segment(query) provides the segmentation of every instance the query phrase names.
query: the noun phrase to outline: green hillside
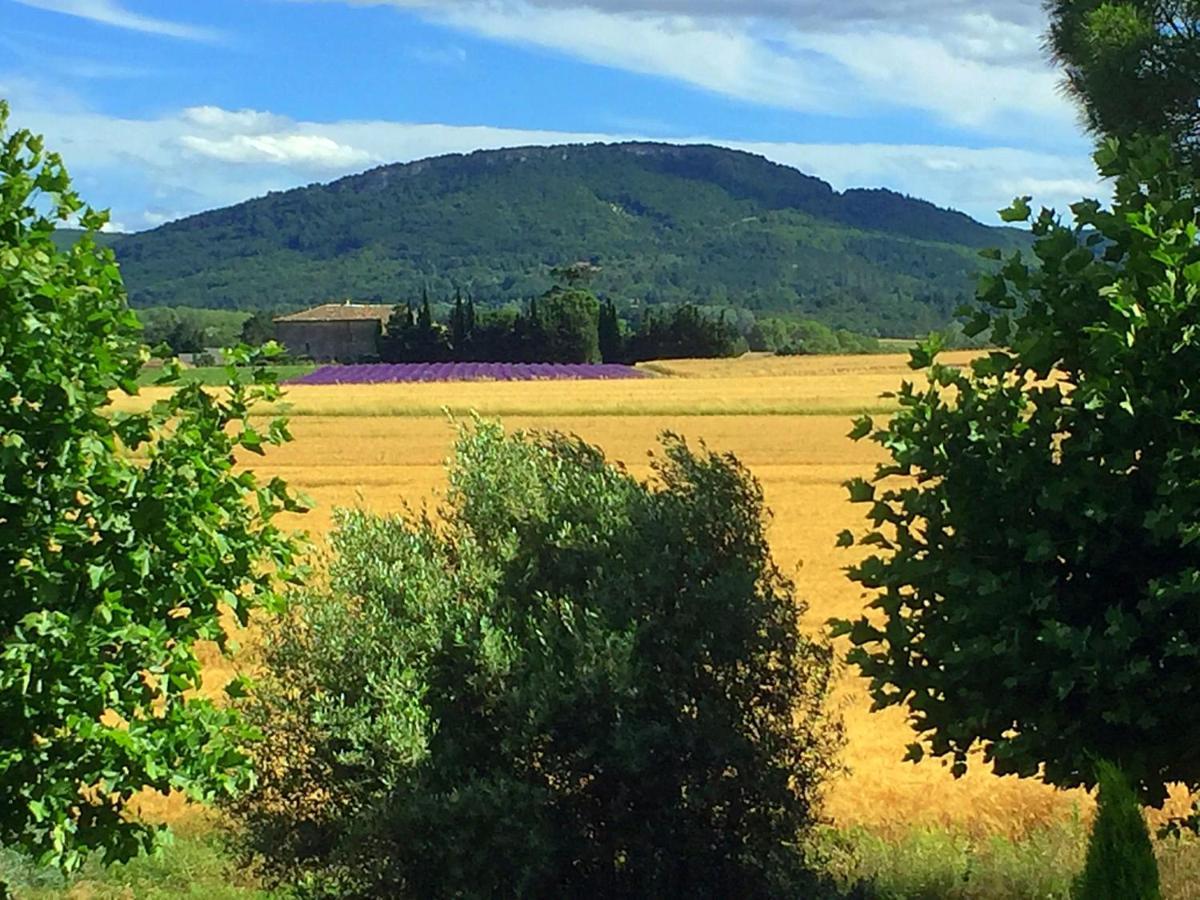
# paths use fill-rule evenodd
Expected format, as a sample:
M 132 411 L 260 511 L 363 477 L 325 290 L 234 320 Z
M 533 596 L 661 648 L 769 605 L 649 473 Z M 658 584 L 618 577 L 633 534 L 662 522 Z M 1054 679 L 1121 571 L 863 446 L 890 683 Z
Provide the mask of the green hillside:
M 116 246 L 133 302 L 140 306 L 199 306 L 236 309 L 297 308 L 344 296 L 387 303 L 418 295 L 425 286 L 435 298 L 468 289 L 482 304 L 500 304 L 534 296 L 549 287 L 549 266 L 590 258 L 604 268 L 593 289 L 620 302 L 726 305 L 818 318 L 830 325 L 904 336 L 944 324 L 971 289 L 980 247 L 1018 244 L 1020 233 L 986 227 L 966 216 L 884 190 L 833 191 L 827 183 L 750 154 L 709 146 L 616 144 L 487 151 L 387 166 L 334 182 L 277 193 L 124 238 Z

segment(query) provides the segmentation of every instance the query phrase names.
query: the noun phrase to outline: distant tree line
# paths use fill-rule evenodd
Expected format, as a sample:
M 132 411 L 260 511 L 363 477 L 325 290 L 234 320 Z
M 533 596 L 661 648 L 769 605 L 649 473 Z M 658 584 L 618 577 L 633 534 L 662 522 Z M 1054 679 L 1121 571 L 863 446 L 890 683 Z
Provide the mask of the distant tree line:
M 273 337 L 273 324 L 269 313 L 254 313 L 179 307 L 153 307 L 136 311 L 142 327 L 143 339 L 151 347 L 167 345 L 173 353 L 198 353 L 208 349 L 230 346 L 242 340 L 251 345 L 260 345 Z M 266 332 L 261 327 L 247 336 L 247 327 L 252 319 L 260 322 L 265 319 Z
M 808 319 L 757 317 L 749 310 L 693 304 L 674 306 L 619 306 L 612 300 L 601 301 L 577 285 L 564 284 L 531 301 L 524 307 L 479 308 L 473 297 L 457 292 L 451 300 L 432 300 L 426 290 L 418 303 L 399 304 L 380 341 L 379 358 L 384 361 L 568 362 L 595 361 L 630 363 L 661 358 L 719 358 L 740 355 L 748 350 L 789 355 L 878 352 L 880 343 L 873 337 Z M 137 311 L 146 343 L 153 347 L 165 345 L 175 354 L 195 354 L 240 343 L 258 347 L 275 338 L 274 311 L 236 312 L 179 307 L 156 307 Z
M 398 305 L 379 342 L 379 357 L 384 362 L 478 361 L 485 362 L 633 363 L 661 358 L 726 358 L 753 350 L 785 354 L 878 352 L 878 339 L 808 320 L 758 319 L 746 310 L 721 310 L 689 303 L 674 307 L 631 308 L 622 313 L 613 300 L 601 300 L 577 285 L 558 286 L 521 308 L 479 309 L 472 298 L 456 294 L 445 320 L 440 322 L 426 291 L 419 304 Z
M 781 355 L 793 355 L 880 352 L 879 339 L 842 328 L 834 329 L 818 321 L 806 319 L 793 320 L 778 318 L 769 318 L 755 322 L 745 337 L 751 350 L 776 352 Z
M 415 310 L 410 302 L 396 308 L 379 343 L 380 358 L 386 362 L 473 361 L 594 363 L 602 360 L 599 343 L 599 303 L 589 292 L 557 288 L 530 302 L 523 311 L 508 309 L 477 311 L 473 299 L 457 295 L 446 323 L 435 321 L 427 292 Z

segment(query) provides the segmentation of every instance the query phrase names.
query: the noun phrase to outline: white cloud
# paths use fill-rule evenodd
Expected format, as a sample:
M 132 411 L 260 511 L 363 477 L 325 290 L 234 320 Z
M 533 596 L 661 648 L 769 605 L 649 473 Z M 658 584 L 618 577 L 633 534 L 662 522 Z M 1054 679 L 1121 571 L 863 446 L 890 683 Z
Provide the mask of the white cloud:
M 748 102 L 855 118 L 890 108 L 932 114 L 940 123 L 991 137 L 1019 135 L 1020 142 L 1047 148 L 1079 142 L 1076 110 L 1058 89 L 1058 76 L 1045 60 L 1041 47 L 1045 19 L 1039 0 L 842 0 L 833 4 L 822 0 L 666 0 L 302 0 L 404 8 L 437 23 L 494 40 L 546 49 L 592 63 L 670 79 Z
M 370 154 L 323 136 L 308 134 L 238 134 L 224 139 L 214 139 L 186 134 L 179 139 L 182 146 L 195 154 L 225 162 L 241 164 L 259 164 L 264 163 L 298 167 L 342 170 L 366 165 L 374 160 Z
M 941 27 L 964 14 L 985 15 L 998 21 L 1036 27 L 1043 19 L 1041 0 L 974 0 L 968 5 L 959 0 L 843 0 L 835 5 L 825 0 L 737 0 L 736 4 L 726 0 L 527 0 L 530 7 L 553 9 L 590 9 L 613 14 L 642 13 L 721 18 L 756 18 L 824 29 L 886 23 L 911 29 L 929 26 Z M 338 2 L 356 6 L 392 6 L 412 8 L 476 7 L 481 0 L 297 0 L 301 2 Z M 491 0 L 493 5 L 513 5 L 514 0 Z
M 184 39 L 202 41 L 215 41 L 220 39 L 220 33 L 213 29 L 170 21 L 142 15 L 125 9 L 117 0 L 15 0 L 23 5 L 60 13 L 116 27 L 148 33 Z
M 873 40 L 867 53 L 861 40 L 854 35 L 824 35 L 814 38 L 794 38 L 797 45 L 827 57 L 849 72 L 859 91 L 881 103 L 918 107 L 934 113 L 942 121 L 964 128 L 999 134 L 1036 122 L 1051 124 L 1070 135 L 1076 134 L 1074 109 L 1060 93 L 1056 74 L 1047 67 L 1030 68 L 1011 66 L 955 54 L 949 45 L 930 38 L 891 35 Z
M 210 105 L 185 108 L 182 113 L 183 118 L 189 122 L 206 129 L 218 130 L 222 132 L 260 134 L 270 132 L 287 126 L 288 122 L 286 118 L 255 110 L 247 109 L 233 111 Z
M 837 86 L 838 71 L 808 65 L 793 56 L 775 51 L 733 23 L 707 22 L 684 16 L 617 16 L 589 9 L 544 9 L 516 14 L 506 7 L 486 4 L 440 10 L 435 17 L 442 22 L 493 39 L 551 49 L 594 63 L 677 80 L 735 98 L 780 106 L 835 113 L 841 110 L 844 94 Z

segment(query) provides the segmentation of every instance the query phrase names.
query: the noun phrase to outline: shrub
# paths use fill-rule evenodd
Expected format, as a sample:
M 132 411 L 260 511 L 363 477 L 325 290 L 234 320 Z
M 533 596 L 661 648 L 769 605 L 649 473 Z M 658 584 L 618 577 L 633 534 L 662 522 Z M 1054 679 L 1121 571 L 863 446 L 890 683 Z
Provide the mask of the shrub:
M 1099 785 L 1098 807 L 1088 848 L 1085 866 L 1076 885 L 1076 896 L 1081 900 L 1160 900 L 1161 896 L 1157 864 L 1146 823 L 1138 799 L 1121 770 L 1110 762 L 1102 761 L 1097 764 L 1097 778 Z
M 260 789 L 232 808 L 244 829 L 237 842 L 262 854 L 269 875 L 343 896 L 768 896 L 798 871 L 798 839 L 815 820 L 822 784 L 831 771 L 842 732 L 826 705 L 832 674 L 831 650 L 801 635 L 802 605 L 769 557 L 760 487 L 733 457 L 693 452 L 678 438 L 666 436 L 654 483 L 640 483 L 580 439 L 553 434 L 505 436 L 498 424 L 461 432 L 440 525 L 425 516 L 381 517 L 355 510 L 337 514 L 328 591 L 308 592 L 268 635 L 265 679 L 249 710 L 267 739 L 257 750 L 264 771 Z
M 136 379 L 148 357 L 111 253 L 93 240 L 106 216 L 83 208 L 58 157 L 27 131 L 7 132 L 7 106 L 0 106 L 0 843 L 35 856 L 39 864 L 75 870 L 90 851 L 102 851 L 106 861 L 132 858 L 159 834 L 132 816 L 128 801 L 142 789 L 180 790 L 197 799 L 239 789 L 252 778 L 242 746 L 249 733 L 236 713 L 195 695 L 202 682 L 195 642 L 227 640 L 220 612 L 229 607 L 244 624 L 251 609 L 273 600 L 274 575 L 289 575 L 296 547 L 271 521 L 276 512 L 296 505 L 282 481 L 260 486 L 251 473 L 234 472 L 234 450 L 255 451 L 289 437 L 281 422 L 262 434 L 248 422 L 251 404 L 278 396 L 274 385 L 233 386 L 220 398 L 189 386 L 143 415 L 112 414 L 110 393 L 137 393 Z M 67 252 L 54 248 L 54 227 L 78 214 L 87 234 Z M 48 198 L 49 218 L 35 208 Z

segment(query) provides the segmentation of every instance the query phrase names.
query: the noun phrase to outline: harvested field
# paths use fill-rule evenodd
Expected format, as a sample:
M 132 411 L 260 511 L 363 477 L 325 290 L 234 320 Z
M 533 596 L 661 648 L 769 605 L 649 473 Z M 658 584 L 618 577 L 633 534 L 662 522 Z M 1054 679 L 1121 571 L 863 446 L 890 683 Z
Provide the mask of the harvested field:
M 263 475 L 281 475 L 316 501 L 317 508 L 298 522 L 318 537 L 328 530 L 333 507 L 359 504 L 382 513 L 437 503 L 454 431 L 440 406 L 502 416 L 507 427 L 574 431 L 641 476 L 649 473 L 648 457 L 660 432 L 670 430 L 717 450 L 735 452 L 762 482 L 773 519 L 769 534 L 777 561 L 794 579 L 810 606 L 806 627 L 820 630 L 828 618 L 851 615 L 863 606 L 862 593 L 842 573 L 853 553 L 833 546 L 839 530 L 860 525 L 860 511 L 846 501 L 843 480 L 869 473 L 882 456 L 875 446 L 847 440 L 850 410 L 880 408 L 877 396 L 911 375 L 902 356 L 677 361 L 655 365 L 680 374 L 634 382 L 405 385 L 290 389 L 295 442 L 256 462 Z M 862 681 L 848 671 L 841 685 L 850 740 L 845 760 L 853 771 L 830 792 L 828 812 L 840 826 L 863 824 L 883 833 L 903 833 L 925 823 L 981 834 L 1025 835 L 1037 827 L 1067 820 L 1076 804 L 1086 810 L 1091 802 L 1083 792 L 1058 792 L 1032 780 L 996 777 L 977 767 L 957 781 L 937 762 L 901 763 L 911 733 L 899 712 L 871 713 Z M 229 664 L 210 657 L 214 685 L 224 680 Z

